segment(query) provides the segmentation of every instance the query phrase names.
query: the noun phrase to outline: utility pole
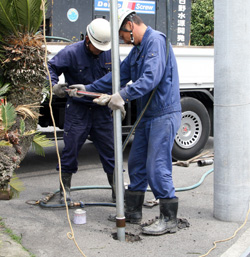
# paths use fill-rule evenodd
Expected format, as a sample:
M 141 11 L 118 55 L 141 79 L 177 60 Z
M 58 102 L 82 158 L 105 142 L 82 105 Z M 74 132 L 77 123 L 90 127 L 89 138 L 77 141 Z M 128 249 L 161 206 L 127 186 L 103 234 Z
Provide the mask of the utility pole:
M 249 48 L 250 44 L 250 1 L 242 0 L 214 0 L 215 12 L 215 68 L 214 113 L 214 150 L 215 154 L 214 171 L 214 217 L 224 221 L 232 221 L 236 222 L 245 220 L 246 215 L 249 208 L 250 196 L 250 135 L 249 131 L 250 125 L 250 52 Z

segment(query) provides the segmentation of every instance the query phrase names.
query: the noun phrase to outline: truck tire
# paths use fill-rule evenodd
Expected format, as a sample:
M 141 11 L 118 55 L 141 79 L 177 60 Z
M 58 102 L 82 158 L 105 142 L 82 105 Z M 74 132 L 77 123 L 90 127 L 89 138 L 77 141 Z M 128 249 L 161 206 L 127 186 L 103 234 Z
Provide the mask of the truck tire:
M 211 124 L 208 112 L 205 106 L 201 102 L 194 98 L 190 97 L 181 97 L 182 114 L 182 118 L 181 125 L 176 135 L 172 151 L 172 155 L 173 159 L 178 160 L 187 160 L 195 156 L 201 152 L 204 148 L 206 144 L 210 134 Z

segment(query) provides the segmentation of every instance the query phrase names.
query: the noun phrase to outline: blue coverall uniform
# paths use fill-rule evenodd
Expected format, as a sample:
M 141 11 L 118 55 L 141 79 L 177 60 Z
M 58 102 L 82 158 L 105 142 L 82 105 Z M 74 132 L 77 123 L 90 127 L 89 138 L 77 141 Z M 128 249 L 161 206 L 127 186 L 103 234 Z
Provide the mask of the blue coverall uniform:
M 65 109 L 64 138 L 65 147 L 62 152 L 61 161 L 61 168 L 62 172 L 71 173 L 77 173 L 78 165 L 77 159 L 79 151 L 89 135 L 98 151 L 103 168 L 106 173 L 112 174 L 114 170 L 114 156 L 113 121 L 110 109 L 93 103 L 93 99 L 88 97 L 78 98 L 66 96 L 68 97 Z M 95 56 L 88 50 L 84 40 L 67 46 L 49 61 L 49 70 L 51 77 L 52 85 L 58 83 L 58 77 L 62 74 L 64 74 L 65 80 L 69 85 L 78 84 L 88 84 L 100 78 L 111 71 L 111 52 L 107 51 L 103 52 L 97 56 Z
M 175 136 L 181 123 L 181 110 L 178 73 L 176 60 L 173 51 L 171 44 L 170 46 L 168 59 L 166 63 L 166 36 L 163 34 L 148 27 L 139 46 L 134 46 L 130 53 L 121 64 L 120 69 L 120 73 L 121 85 L 127 84 L 131 79 L 133 83 L 122 88 L 119 93 L 125 102 L 136 99 L 138 116 L 147 103 L 153 88 L 158 87 L 147 109 L 136 130 L 129 157 L 128 166 L 130 181 L 129 190 L 134 191 L 146 191 L 148 182 L 156 199 L 171 198 L 175 198 L 175 190 L 172 179 L 172 157 L 171 153 Z M 111 80 L 111 73 L 101 79 L 85 87 L 89 91 L 110 92 Z

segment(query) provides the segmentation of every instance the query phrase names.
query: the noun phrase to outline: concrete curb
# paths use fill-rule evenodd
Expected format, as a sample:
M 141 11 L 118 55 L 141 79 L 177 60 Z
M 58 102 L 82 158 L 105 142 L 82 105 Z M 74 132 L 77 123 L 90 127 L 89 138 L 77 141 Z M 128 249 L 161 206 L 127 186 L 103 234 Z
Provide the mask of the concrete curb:
M 8 235 L 2 232 L 0 232 L 0 256 L 9 257 L 29 257 L 31 256 L 20 244 L 16 242 Z
M 246 230 L 243 235 L 238 239 L 236 243 L 231 246 L 228 250 L 221 255 L 221 257 L 250 257 L 250 229 Z

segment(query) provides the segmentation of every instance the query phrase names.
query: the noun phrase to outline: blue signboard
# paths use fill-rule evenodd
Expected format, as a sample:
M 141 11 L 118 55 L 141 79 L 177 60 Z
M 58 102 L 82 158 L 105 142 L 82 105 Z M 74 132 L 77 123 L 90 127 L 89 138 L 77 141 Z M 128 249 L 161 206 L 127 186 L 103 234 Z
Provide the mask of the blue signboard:
M 149 1 L 138 0 L 134 1 L 129 1 L 127 7 L 128 8 L 133 10 L 137 13 L 148 14 L 155 14 L 155 1 Z M 94 10 L 97 11 L 110 11 L 110 5 L 108 0 L 95 0 Z M 123 3 L 123 1 L 118 1 L 118 9 L 122 7 Z

